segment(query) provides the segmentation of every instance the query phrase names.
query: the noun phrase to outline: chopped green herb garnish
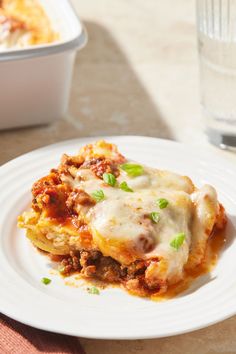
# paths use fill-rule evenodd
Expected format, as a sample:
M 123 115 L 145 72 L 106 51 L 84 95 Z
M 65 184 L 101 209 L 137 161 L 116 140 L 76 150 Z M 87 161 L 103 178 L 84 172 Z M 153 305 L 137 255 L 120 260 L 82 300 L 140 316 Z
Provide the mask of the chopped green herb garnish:
M 126 172 L 130 177 L 136 177 L 142 175 L 144 171 L 142 166 L 137 164 L 131 163 L 125 163 L 121 165 L 120 168 Z
M 96 201 L 97 202 L 99 202 L 105 199 L 105 196 L 103 190 L 99 190 L 95 191 L 91 194 L 92 196 Z
M 105 183 L 113 187 L 115 186 L 116 182 L 116 177 L 111 173 L 104 173 L 103 175 L 103 179 Z
M 124 181 L 120 183 L 119 188 L 124 191 L 129 192 L 133 192 L 133 190 L 128 186 L 127 182 Z
M 169 203 L 168 200 L 165 199 L 165 198 L 161 198 L 157 200 L 157 203 L 160 209 L 163 209 L 167 207 Z
M 186 233 L 180 233 L 176 235 L 175 238 L 174 237 L 170 243 L 170 246 L 177 250 L 181 247 L 184 242 L 186 237 L 185 234 Z
M 50 284 L 51 283 L 51 279 L 45 277 L 44 276 L 41 280 L 42 283 L 46 285 Z
M 93 286 L 94 287 L 88 288 L 87 289 L 88 293 L 91 294 L 99 295 L 100 293 L 99 289 L 97 289 L 97 288 Z
M 158 223 L 160 219 L 160 214 L 157 212 L 151 212 L 150 214 L 150 218 L 154 223 Z

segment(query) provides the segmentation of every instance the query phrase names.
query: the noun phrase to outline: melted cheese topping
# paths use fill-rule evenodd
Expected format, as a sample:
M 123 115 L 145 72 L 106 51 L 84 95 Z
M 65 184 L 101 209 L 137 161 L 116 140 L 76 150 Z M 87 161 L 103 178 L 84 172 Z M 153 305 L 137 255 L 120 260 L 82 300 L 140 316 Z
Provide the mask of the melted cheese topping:
M 205 186 L 199 190 L 195 189 L 190 179 L 170 172 L 153 169 L 144 166 L 144 173 L 140 176 L 131 178 L 122 170 L 117 180 L 117 186 L 112 187 L 104 183 L 104 181 L 96 177 L 90 169 L 79 169 L 75 178 L 64 177 L 64 181 L 74 188 L 82 189 L 91 195 L 94 191 L 102 189 L 105 196 L 104 200 L 89 208 L 77 206 L 79 215 L 89 224 L 94 241 L 103 254 L 112 257 L 122 264 L 129 264 L 137 259 L 150 260 L 159 260 L 159 262 L 151 262 L 146 273 L 146 277 L 155 278 L 173 283 L 181 279 L 183 275 L 183 270 L 189 259 L 189 254 L 194 254 L 192 262 L 196 264 L 201 262 L 206 245 L 207 237 L 207 230 L 212 230 L 218 211 L 218 204 L 215 190 L 210 186 Z M 170 245 L 172 240 L 180 233 L 185 233 L 185 239 L 178 251 Z M 117 187 L 123 181 L 127 182 L 128 186 L 133 189 L 133 192 L 125 192 Z M 166 198 L 169 203 L 166 208 L 160 209 L 157 202 L 158 198 Z M 150 218 L 151 212 L 158 212 L 160 217 L 159 222 L 155 224 Z

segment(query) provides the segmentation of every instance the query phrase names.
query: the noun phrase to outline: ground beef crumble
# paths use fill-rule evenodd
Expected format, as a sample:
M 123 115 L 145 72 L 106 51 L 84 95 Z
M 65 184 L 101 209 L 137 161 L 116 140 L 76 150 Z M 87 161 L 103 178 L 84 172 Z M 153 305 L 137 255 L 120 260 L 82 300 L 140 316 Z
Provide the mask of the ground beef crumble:
M 60 261 L 59 270 L 62 275 L 69 276 L 75 272 L 79 272 L 87 278 L 92 278 L 101 280 L 110 284 L 113 283 L 121 283 L 126 286 L 128 290 L 138 293 L 144 296 L 151 292 L 154 292 L 145 281 L 145 272 L 149 263 L 142 261 L 137 261 L 128 266 L 124 266 L 112 258 L 110 257 L 103 256 L 100 251 L 93 250 L 89 251 L 85 250 L 74 252 L 70 252 L 70 255 L 57 257 L 52 256 L 51 259 L 55 261 Z M 158 292 L 158 285 L 154 290 Z

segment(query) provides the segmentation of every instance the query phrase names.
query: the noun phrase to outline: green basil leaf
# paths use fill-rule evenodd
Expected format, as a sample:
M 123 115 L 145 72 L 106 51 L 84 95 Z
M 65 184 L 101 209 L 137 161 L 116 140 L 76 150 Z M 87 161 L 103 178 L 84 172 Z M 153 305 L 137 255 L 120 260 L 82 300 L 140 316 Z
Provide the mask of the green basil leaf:
M 130 177 L 136 177 L 142 175 L 144 171 L 142 166 L 137 164 L 131 163 L 125 163 L 121 165 L 120 168 L 126 172 Z
M 186 237 L 185 234 L 186 233 L 180 233 L 178 234 L 174 237 L 170 243 L 170 246 L 177 250 L 181 247 L 184 242 Z
M 103 190 L 99 189 L 101 190 L 97 190 L 95 191 L 91 194 L 92 196 L 96 201 L 97 202 L 99 202 L 105 199 L 105 196 Z
M 150 218 L 154 223 L 158 223 L 160 219 L 160 214 L 157 212 L 151 212 L 150 214 Z
M 94 286 L 90 288 L 87 288 L 88 293 L 91 294 L 99 295 L 100 293 L 99 289 L 98 289 Z
M 51 283 L 51 279 L 45 277 L 44 276 L 41 280 L 42 283 L 46 285 L 50 284 Z
M 165 199 L 165 198 L 161 198 L 157 200 L 157 203 L 160 209 L 163 209 L 167 207 L 169 203 L 168 200 Z
M 120 183 L 119 188 L 124 191 L 129 192 L 133 192 L 133 190 L 128 186 L 127 182 L 124 181 Z
M 111 173 L 104 173 L 103 175 L 103 179 L 105 183 L 113 187 L 115 186 L 116 182 L 116 177 Z

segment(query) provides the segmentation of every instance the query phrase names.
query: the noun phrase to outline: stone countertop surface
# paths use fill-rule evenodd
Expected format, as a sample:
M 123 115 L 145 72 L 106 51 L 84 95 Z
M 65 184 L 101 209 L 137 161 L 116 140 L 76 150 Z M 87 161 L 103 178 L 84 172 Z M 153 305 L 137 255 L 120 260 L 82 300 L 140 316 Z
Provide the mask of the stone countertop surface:
M 75 64 L 68 114 L 65 118 L 47 126 L 9 130 L 0 132 L 0 163 L 2 164 L 15 157 L 39 147 L 70 138 L 101 135 L 143 135 L 182 141 L 208 150 L 215 151 L 225 159 L 236 162 L 236 153 L 219 150 L 208 143 L 204 131 L 199 102 L 198 85 L 198 65 L 195 20 L 195 0 L 180 0 L 176 2 L 172 0 L 135 0 L 102 0 L 98 1 L 92 0 L 81 1 L 73 0 L 73 4 L 88 31 L 89 41 L 86 47 L 78 54 Z M 87 354 L 152 354 L 156 353 L 171 354 L 201 354 L 236 353 L 236 338 L 235 334 L 236 316 L 213 326 L 187 334 L 161 339 L 125 341 L 117 340 L 98 340 L 80 339 Z

